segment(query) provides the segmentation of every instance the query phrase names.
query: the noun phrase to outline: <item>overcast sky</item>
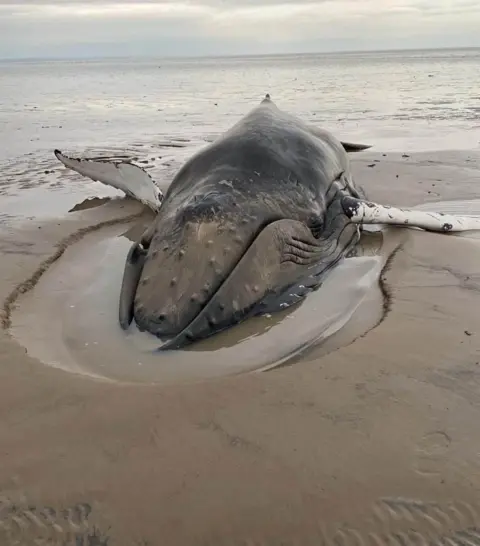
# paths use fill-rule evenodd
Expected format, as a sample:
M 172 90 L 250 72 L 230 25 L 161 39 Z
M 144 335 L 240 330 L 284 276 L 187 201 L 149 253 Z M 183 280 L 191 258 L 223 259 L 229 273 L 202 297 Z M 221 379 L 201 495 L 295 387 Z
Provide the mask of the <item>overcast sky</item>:
M 83 57 L 155 55 L 161 56 L 250 54 L 355 50 L 480 46 L 480 0 L 159 0 L 126 1 L 118 0 L 51 1 L 47 0 L 0 0 L 0 58 L 43 57 Z

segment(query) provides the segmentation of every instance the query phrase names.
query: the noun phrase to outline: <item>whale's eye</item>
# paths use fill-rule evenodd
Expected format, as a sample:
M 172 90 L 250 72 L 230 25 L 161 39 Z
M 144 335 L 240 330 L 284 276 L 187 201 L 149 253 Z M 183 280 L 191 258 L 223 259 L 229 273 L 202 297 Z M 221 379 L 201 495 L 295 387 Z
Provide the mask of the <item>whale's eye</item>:
M 310 218 L 307 224 L 312 233 L 313 236 L 318 239 L 323 231 L 324 225 L 323 219 L 318 216 L 315 215 Z

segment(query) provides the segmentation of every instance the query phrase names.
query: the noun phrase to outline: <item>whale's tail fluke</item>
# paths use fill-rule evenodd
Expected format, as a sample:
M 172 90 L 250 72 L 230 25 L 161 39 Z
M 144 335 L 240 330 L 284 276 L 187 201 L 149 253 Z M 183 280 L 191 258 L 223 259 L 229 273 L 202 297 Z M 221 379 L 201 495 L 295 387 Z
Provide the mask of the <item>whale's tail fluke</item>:
M 371 148 L 373 146 L 368 144 L 347 142 L 342 140 L 338 140 L 344 149 L 347 153 L 360 152 Z M 308 129 L 311 133 L 313 135 L 319 138 L 323 141 L 327 140 L 328 142 L 331 138 L 331 134 L 325 129 L 312 124 L 307 124 Z
M 341 141 L 343 147 L 347 153 L 350 153 L 363 151 L 371 148 L 372 146 L 371 145 L 354 143 L 347 142 Z
M 155 211 L 159 210 L 163 198 L 163 194 L 151 177 L 143 168 L 125 161 L 119 162 L 102 160 L 69 158 L 58 149 L 53 152 L 58 160 L 63 163 L 66 167 L 94 181 L 98 181 L 123 191 L 127 195 L 141 202 Z

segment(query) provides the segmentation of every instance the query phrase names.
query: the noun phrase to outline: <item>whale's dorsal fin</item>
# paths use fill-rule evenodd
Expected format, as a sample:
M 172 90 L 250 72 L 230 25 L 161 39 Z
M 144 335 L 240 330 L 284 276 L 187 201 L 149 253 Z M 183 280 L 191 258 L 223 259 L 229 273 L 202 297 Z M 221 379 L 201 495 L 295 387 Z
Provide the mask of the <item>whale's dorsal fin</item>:
M 341 143 L 346 152 L 352 153 L 353 152 L 358 152 L 363 151 L 372 147 L 371 145 L 360 144 L 341 141 Z

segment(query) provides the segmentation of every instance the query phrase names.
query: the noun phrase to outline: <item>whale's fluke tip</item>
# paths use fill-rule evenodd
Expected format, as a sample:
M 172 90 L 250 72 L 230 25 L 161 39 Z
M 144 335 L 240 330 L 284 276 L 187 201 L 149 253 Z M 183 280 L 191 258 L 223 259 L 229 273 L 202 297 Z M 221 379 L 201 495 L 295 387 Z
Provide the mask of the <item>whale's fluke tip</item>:
M 361 144 L 346 142 L 342 141 L 341 143 L 344 148 L 346 152 L 360 152 L 371 148 L 372 146 L 373 145 Z

